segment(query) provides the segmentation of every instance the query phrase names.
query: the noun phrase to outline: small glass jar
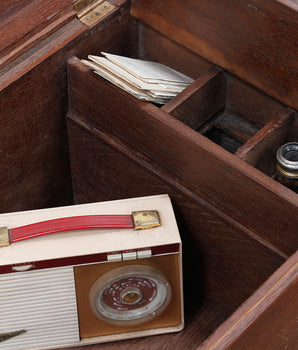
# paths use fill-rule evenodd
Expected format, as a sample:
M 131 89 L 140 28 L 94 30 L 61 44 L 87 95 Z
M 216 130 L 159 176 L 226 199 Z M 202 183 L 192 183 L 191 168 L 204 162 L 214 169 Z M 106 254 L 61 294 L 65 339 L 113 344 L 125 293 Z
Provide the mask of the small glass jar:
M 285 144 L 278 149 L 276 156 L 276 168 L 275 179 L 279 182 L 291 189 L 297 193 L 298 193 L 298 142 L 291 142 L 286 144 Z

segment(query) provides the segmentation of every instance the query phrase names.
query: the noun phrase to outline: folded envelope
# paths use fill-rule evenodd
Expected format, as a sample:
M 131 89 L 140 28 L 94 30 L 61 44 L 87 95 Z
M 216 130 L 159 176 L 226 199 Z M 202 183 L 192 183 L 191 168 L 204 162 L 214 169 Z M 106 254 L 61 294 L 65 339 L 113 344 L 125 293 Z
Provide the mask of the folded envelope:
M 97 56 L 89 55 L 88 58 L 99 66 L 98 70 L 100 67 L 126 81 L 138 88 L 143 90 L 158 91 L 164 91 L 169 93 L 173 92 L 174 93 L 180 92 L 185 87 L 183 86 L 167 85 L 165 81 L 162 85 L 162 83 L 147 83 L 135 76 L 131 74 L 127 71 L 105 58 Z
M 115 85 L 131 94 L 132 95 L 141 100 L 151 101 L 160 104 L 166 103 L 164 98 L 160 98 L 157 96 L 151 95 L 150 92 L 146 92 L 136 88 L 125 81 L 110 73 L 110 72 L 98 67 L 95 63 L 85 60 L 81 60 L 81 62 L 85 64 L 91 68 L 94 69 L 94 72 L 101 76 Z
M 89 60 L 82 60 L 80 61 L 93 69 L 95 73 L 96 73 L 139 99 L 149 101 L 160 104 L 163 104 L 167 102 L 179 93 L 184 90 L 186 86 L 190 85 L 193 80 L 185 75 L 170 68 L 162 64 L 155 62 L 146 61 L 104 53 L 102 53 L 105 57 L 91 55 L 87 56 Z
M 162 64 L 157 62 L 145 61 L 143 60 L 130 58 L 112 54 L 102 52 L 102 54 L 112 62 L 118 65 L 130 73 L 142 80 L 146 82 L 150 82 L 155 83 L 163 82 L 186 85 L 186 86 L 193 82 L 193 79 Z

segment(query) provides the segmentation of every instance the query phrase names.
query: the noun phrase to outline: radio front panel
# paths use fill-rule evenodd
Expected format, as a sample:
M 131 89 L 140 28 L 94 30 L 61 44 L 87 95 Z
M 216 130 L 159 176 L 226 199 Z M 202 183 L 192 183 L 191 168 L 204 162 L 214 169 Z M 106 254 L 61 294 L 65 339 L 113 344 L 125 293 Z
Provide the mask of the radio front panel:
M 22 350 L 36 348 L 60 346 L 71 343 L 77 343 L 79 340 L 79 327 L 77 317 L 77 308 L 74 275 L 71 267 L 60 268 L 45 270 L 21 272 L 13 274 L 4 274 L 0 276 L 0 336 L 8 338 L 7 340 L 0 343 L 0 350 Z
M 149 259 L 132 260 L 125 262 L 118 262 L 106 264 L 97 264 L 75 267 L 75 275 L 78 309 L 78 313 L 80 324 L 80 334 L 81 338 L 86 338 L 111 334 L 115 333 L 115 325 L 120 325 L 121 332 L 131 332 L 131 331 L 157 328 L 162 327 L 177 326 L 181 324 L 181 310 L 179 280 L 179 254 L 168 254 L 170 255 L 154 256 Z M 165 282 L 156 281 L 160 273 L 164 275 L 171 289 L 165 293 L 171 295 L 167 308 L 167 312 L 155 317 L 155 313 L 158 312 L 158 307 L 155 308 L 153 304 L 160 302 L 163 306 L 164 302 L 162 292 L 158 295 L 159 284 L 166 286 Z M 92 287 L 95 288 L 94 295 L 101 287 L 105 289 L 104 294 L 106 298 L 112 295 L 112 301 L 95 300 L 90 303 L 89 296 Z M 137 299 L 139 290 L 144 297 L 138 308 L 137 303 L 125 301 L 125 290 Z M 95 313 L 92 307 L 96 308 L 96 303 L 105 311 L 104 305 L 108 305 L 106 312 L 101 312 L 106 317 L 99 317 L 95 309 Z M 104 281 L 100 281 L 101 277 L 114 272 L 117 274 L 110 280 L 107 276 Z M 123 310 L 125 315 L 122 319 L 117 314 L 117 310 Z M 145 309 L 144 315 L 136 315 L 137 312 L 142 313 L 141 309 Z M 152 268 L 153 272 L 147 272 L 145 268 Z M 147 322 L 142 322 L 142 318 L 148 317 Z M 155 292 L 156 294 L 154 301 L 150 300 Z M 121 273 L 121 269 L 125 268 L 128 270 Z M 130 270 L 134 275 L 129 275 Z M 149 289 L 155 289 L 152 293 Z M 152 283 L 154 288 L 150 288 Z M 138 320 L 132 324 L 129 323 Z M 135 271 L 139 269 L 138 273 Z

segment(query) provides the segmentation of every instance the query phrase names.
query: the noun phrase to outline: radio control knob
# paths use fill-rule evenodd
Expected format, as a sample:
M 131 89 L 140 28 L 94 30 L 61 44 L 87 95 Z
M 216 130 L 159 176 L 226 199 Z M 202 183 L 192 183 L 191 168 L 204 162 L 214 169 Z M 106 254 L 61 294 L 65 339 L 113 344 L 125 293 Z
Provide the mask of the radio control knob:
M 137 258 L 137 253 L 135 252 L 127 252 L 122 254 L 123 260 L 133 260 Z
M 140 259 L 147 258 L 151 258 L 152 254 L 152 253 L 151 249 L 147 249 L 149 250 L 142 250 L 137 252 L 137 258 Z
M 108 262 L 114 262 L 121 261 L 122 259 L 122 254 L 108 254 L 107 257 Z

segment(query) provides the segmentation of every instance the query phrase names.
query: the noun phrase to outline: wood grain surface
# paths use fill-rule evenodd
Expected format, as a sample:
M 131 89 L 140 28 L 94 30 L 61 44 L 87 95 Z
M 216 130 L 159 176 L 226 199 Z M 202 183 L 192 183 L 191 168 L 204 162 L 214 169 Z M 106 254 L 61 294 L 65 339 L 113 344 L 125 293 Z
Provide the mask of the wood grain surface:
M 298 302 L 297 298 L 298 286 L 298 252 L 296 252 L 231 316 L 228 320 L 224 322 L 210 338 L 201 346 L 197 349 L 204 350 L 214 350 L 229 349 L 233 350 L 244 349 L 242 350 L 257 349 L 267 350 L 276 349 L 296 349 L 298 340 L 297 325 Z
M 297 140 L 298 130 L 298 120 L 297 115 L 293 110 L 289 109 L 283 111 L 279 116 L 274 118 L 261 129 L 242 146 L 238 150 L 236 154 L 238 157 L 270 176 L 274 175 L 276 164 L 276 153 L 279 147 L 285 143 Z
M 76 202 L 81 203 L 162 193 L 168 193 L 172 201 L 183 242 L 183 250 L 185 307 L 186 329 L 176 335 L 156 337 L 132 341 L 131 346 L 156 349 L 163 345 L 166 350 L 168 340 L 172 349 L 194 349 L 226 318 L 243 302 L 249 297 L 259 285 L 284 262 L 284 258 L 264 244 L 255 240 L 249 235 L 248 230 L 220 213 L 175 181 L 159 172 L 155 165 L 139 157 L 118 139 L 102 133 L 86 120 L 85 116 L 80 115 L 80 119 L 71 115 L 68 124 L 73 181 Z M 125 341 L 120 343 L 101 345 L 97 347 L 126 349 L 129 343 Z M 207 316 L 204 310 L 211 304 L 214 311 Z M 212 326 L 208 321 L 214 317 Z M 92 349 L 98 349 L 95 345 Z
M 259 165 L 262 155 L 271 144 L 292 135 L 297 126 L 293 112 L 254 88 L 253 85 L 292 107 L 297 107 L 297 4 L 289 0 L 232 1 L 180 1 L 133 0 L 130 13 L 130 1 L 110 0 L 118 6 L 111 15 L 89 29 L 80 23 L 72 10 L 72 0 L 49 2 L 37 0 L 13 0 L 0 5 L 0 65 L 0 156 L 1 162 L 0 211 L 14 211 L 61 205 L 73 203 L 73 191 L 76 203 L 82 203 L 164 193 L 168 193 L 172 199 L 184 246 L 184 276 L 186 328 L 180 333 L 90 346 L 84 349 L 156 350 L 161 349 L 196 349 L 248 298 L 253 295 L 201 349 L 205 349 L 222 339 L 235 348 L 251 349 L 277 343 L 281 348 L 292 344 L 295 312 L 286 300 L 293 300 L 297 292 L 289 273 L 297 256 L 292 257 L 257 293 L 253 294 L 271 274 L 279 268 L 297 248 L 297 195 L 194 131 L 205 121 L 205 115 L 224 108 L 233 129 L 245 143 L 236 154 L 263 171 Z M 68 103 L 66 60 L 75 55 L 81 58 L 102 51 L 148 58 L 165 63 L 199 80 L 187 90 L 163 108 L 139 101 L 92 73 L 74 58 L 68 64 L 70 107 L 68 121 L 68 146 L 65 119 Z M 238 116 L 259 130 L 252 137 L 249 130 L 243 135 L 237 131 Z M 214 67 L 214 63 L 249 82 L 252 86 Z M 268 296 L 262 310 L 257 308 L 260 295 Z M 238 326 L 244 314 L 248 317 L 244 328 Z M 191 119 L 196 110 L 201 121 Z M 145 22 L 138 24 L 131 14 Z M 68 150 L 73 174 L 71 180 Z M 274 326 L 268 330 L 265 325 L 270 322 Z
M 166 36 L 141 22 L 137 21 L 136 34 L 138 41 L 138 49 L 137 56 L 141 58 L 146 58 L 154 61 L 161 62 L 195 79 L 207 71 L 215 65 L 187 48 L 183 44 L 179 44 Z
M 187 125 L 196 130 L 200 127 L 218 112 L 224 109 L 225 105 L 225 95 L 226 91 L 225 82 L 225 76 L 223 71 L 215 67 L 213 67 L 203 74 L 192 84 L 162 107 L 161 110 L 170 114 Z
M 1 20 L 3 20 L 7 17 L 10 16 L 21 9 L 28 4 L 34 0 L 11 0 L 8 2 L 1 2 L 0 5 L 0 16 Z
M 129 45 L 130 22 L 129 7 L 125 4 L 115 10 L 109 19 L 104 19 L 98 24 L 89 30 L 76 19 L 72 21 L 52 34 L 47 40 L 43 40 L 37 47 L 32 48 L 0 71 L 0 115 L 1 119 L 0 138 L 1 161 L 0 188 L 1 200 L 0 211 L 5 212 L 71 204 L 73 200 L 67 146 L 66 123 L 65 117 L 68 105 L 66 66 L 66 60 L 75 54 L 84 57 L 91 52 L 98 53 L 102 50 L 125 53 Z
M 0 63 L 0 67 L 22 53 L 25 48 L 32 46 L 48 36 L 50 32 L 57 28 L 61 27 L 76 15 L 72 8 L 73 0 L 60 0 L 53 2 L 47 2 L 40 0 L 33 0 L 22 3 L 22 7 L 20 2 L 15 2 L 9 6 L 6 10 L 1 13 L 3 17 L 0 17 L 0 55 L 1 59 Z M 46 30 L 44 29 L 52 24 L 52 28 Z
M 285 0 L 281 1 L 271 0 L 260 0 L 252 2 L 248 0 L 232 0 L 221 2 L 214 0 L 206 0 L 202 1 L 190 0 L 186 1 L 132 0 L 132 15 L 179 43 L 221 67 L 226 69 L 283 102 L 295 108 L 298 106 L 297 73 L 298 6 L 295 1 Z
M 285 112 L 286 106 L 268 95 L 261 90 L 256 88 L 235 76 L 230 74 L 227 78 L 226 103 L 226 112 L 229 114 L 236 115 L 252 124 L 259 129 L 263 127 L 268 123 Z
M 120 140 L 130 148 L 131 152 L 137 154 L 153 165 L 163 174 L 174 179 L 193 193 L 238 222 L 287 255 L 296 250 L 297 244 L 297 197 L 294 193 L 217 146 L 213 143 L 168 114 L 153 105 L 138 100 L 91 72 L 77 60 L 72 60 L 69 66 L 70 90 L 70 98 L 71 110 L 75 113 L 87 115 L 90 123 L 99 130 Z

